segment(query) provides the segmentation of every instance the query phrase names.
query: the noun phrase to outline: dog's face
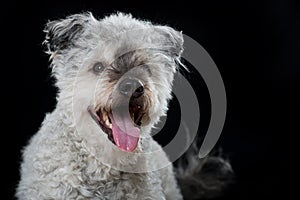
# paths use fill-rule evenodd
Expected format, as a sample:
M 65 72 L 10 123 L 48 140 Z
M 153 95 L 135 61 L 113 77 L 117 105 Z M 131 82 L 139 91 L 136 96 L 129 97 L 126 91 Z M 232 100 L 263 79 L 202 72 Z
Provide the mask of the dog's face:
M 182 51 L 183 40 L 182 34 L 169 27 L 152 25 L 151 23 L 137 20 L 128 15 L 120 14 L 112 15 L 100 21 L 96 20 L 91 14 L 70 15 L 67 19 L 47 23 L 45 30 L 47 34 L 45 42 L 52 60 L 53 71 L 60 91 L 58 102 L 75 110 L 78 117 L 87 115 L 94 119 L 108 139 L 122 150 L 127 151 L 133 151 L 137 146 L 143 130 L 148 130 L 159 121 L 160 116 L 166 114 L 168 101 L 171 97 L 171 90 L 173 78 L 177 68 L 176 63 Z

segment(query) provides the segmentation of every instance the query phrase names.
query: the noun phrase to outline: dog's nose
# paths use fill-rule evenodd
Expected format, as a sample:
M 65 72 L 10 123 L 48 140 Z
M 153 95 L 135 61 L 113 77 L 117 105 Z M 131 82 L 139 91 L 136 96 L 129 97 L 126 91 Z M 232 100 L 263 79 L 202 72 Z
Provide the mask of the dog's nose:
M 124 79 L 119 85 L 119 89 L 120 93 L 128 97 L 131 97 L 131 95 L 135 98 L 137 98 L 144 94 L 144 87 L 141 81 L 137 80 L 138 79 L 126 78 L 128 79 Z

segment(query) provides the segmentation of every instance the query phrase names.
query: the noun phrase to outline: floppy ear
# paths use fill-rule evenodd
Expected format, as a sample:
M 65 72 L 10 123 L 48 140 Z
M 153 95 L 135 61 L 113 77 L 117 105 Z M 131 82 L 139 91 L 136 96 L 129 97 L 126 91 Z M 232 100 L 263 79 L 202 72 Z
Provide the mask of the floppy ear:
M 166 49 L 171 55 L 172 56 L 176 58 L 180 57 L 183 50 L 183 44 L 184 42 L 182 32 L 177 31 L 170 27 L 166 26 L 157 26 L 157 31 L 164 36 L 163 47 L 163 48 L 167 48 Z
M 87 13 L 83 14 L 78 14 L 72 15 L 66 18 L 66 19 L 51 21 L 47 23 L 45 28 L 44 31 L 46 34 L 46 38 L 44 42 L 47 48 L 47 53 L 51 54 L 55 52 L 58 52 L 73 46 L 74 44 L 73 40 L 74 41 L 77 37 L 81 35 L 84 29 L 84 25 L 91 19 L 92 15 L 90 13 Z

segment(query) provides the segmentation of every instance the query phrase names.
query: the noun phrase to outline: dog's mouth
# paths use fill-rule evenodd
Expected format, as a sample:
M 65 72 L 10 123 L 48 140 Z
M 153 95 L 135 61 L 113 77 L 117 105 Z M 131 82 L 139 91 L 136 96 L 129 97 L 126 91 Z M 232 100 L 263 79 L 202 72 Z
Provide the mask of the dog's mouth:
M 142 120 L 145 113 L 140 105 L 129 105 L 129 110 L 127 106 L 121 106 L 113 109 L 107 110 L 103 108 L 99 108 L 98 110 L 93 109 L 92 106 L 88 107 L 88 111 L 92 117 L 100 127 L 103 131 L 103 132 L 107 134 L 108 139 L 120 149 L 124 151 L 131 152 L 135 150 L 138 144 L 139 139 L 140 135 L 140 129 L 142 124 Z

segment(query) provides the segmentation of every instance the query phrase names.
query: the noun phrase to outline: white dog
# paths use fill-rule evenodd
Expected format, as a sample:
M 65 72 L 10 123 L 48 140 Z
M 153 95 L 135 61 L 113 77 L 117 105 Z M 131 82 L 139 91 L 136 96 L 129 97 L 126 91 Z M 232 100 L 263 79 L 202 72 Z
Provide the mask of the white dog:
M 46 27 L 45 31 L 47 35 L 45 42 L 52 61 L 53 74 L 57 81 L 56 84 L 59 89 L 56 108 L 51 114 L 47 114 L 41 128 L 24 150 L 21 171 L 21 177 L 16 196 L 20 199 L 154 199 L 183 199 L 183 195 L 188 197 L 188 190 L 194 190 L 189 199 L 201 197 L 207 190 L 218 191 L 220 187 L 209 187 L 217 183 L 211 181 L 209 185 L 204 186 L 199 173 L 204 164 L 193 165 L 194 175 L 188 170 L 190 176 L 183 172 L 178 180 L 183 184 L 184 192 L 179 189 L 171 163 L 159 144 L 154 141 L 150 136 L 151 129 L 167 111 L 168 101 L 171 97 L 172 82 L 183 47 L 183 38 L 181 33 L 167 26 L 153 25 L 149 22 L 134 19 L 129 15 L 121 14 L 115 14 L 98 21 L 90 13 L 71 15 L 66 19 L 49 22 Z M 227 168 L 222 168 L 224 172 L 230 171 L 228 164 L 222 161 Z M 190 183 L 198 183 L 198 188 L 191 188 Z M 210 163 L 221 163 L 212 158 Z

